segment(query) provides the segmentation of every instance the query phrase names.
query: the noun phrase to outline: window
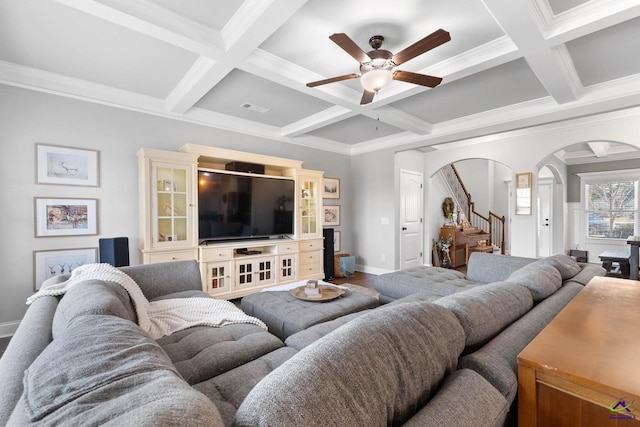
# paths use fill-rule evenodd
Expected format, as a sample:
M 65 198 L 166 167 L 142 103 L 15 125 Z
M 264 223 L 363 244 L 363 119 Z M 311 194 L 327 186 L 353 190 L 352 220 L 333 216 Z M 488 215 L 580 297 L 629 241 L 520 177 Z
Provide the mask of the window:
M 635 225 L 638 211 L 637 194 L 638 179 L 627 179 L 586 182 L 585 187 L 587 238 L 602 238 L 625 239 L 636 234 Z

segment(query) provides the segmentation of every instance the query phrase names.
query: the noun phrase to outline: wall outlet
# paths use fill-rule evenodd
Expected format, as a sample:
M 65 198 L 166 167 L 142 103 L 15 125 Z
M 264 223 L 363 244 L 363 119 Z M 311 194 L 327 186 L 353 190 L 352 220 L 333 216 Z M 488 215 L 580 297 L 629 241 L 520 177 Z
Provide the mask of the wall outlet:
M 380 260 L 384 262 L 385 260 L 386 262 L 386 256 L 383 252 L 380 256 Z
M 382 217 L 381 220 L 381 224 L 384 225 L 389 225 L 389 218 L 386 217 Z

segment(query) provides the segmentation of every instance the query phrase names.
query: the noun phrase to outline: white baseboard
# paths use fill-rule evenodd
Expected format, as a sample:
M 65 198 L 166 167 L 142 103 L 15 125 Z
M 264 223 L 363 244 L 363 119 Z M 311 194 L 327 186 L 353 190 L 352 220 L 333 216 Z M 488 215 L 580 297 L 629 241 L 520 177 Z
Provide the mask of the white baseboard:
M 15 322 L 10 322 L 0 323 L 0 338 L 9 337 L 14 335 L 20 323 L 20 321 L 13 321 Z
M 379 275 L 392 272 L 396 270 L 390 270 L 373 267 L 362 265 L 356 265 L 356 270 L 362 272 L 369 274 Z

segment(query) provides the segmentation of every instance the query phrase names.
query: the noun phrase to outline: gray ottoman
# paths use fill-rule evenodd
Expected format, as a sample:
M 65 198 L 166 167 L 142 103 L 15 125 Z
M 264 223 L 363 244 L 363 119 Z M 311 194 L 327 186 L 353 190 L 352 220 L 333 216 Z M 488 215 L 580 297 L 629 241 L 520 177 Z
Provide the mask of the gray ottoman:
M 289 336 L 316 324 L 332 320 L 348 314 L 379 306 L 379 301 L 374 297 L 357 292 L 347 290 L 343 295 L 336 299 L 324 302 L 305 301 L 296 298 L 287 291 L 275 291 L 259 292 L 243 297 L 241 301 L 241 307 L 244 312 L 261 320 L 268 326 L 268 331 L 283 341 Z

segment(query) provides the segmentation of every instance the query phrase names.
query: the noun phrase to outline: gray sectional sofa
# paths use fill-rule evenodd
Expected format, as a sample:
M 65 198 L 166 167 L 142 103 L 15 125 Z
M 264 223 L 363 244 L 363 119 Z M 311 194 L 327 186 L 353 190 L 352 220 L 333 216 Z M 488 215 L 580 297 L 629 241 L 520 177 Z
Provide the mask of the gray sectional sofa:
M 485 260 L 475 258 L 487 254 L 473 253 L 467 277 L 454 276 L 448 286 L 442 279 L 427 287 L 428 277 L 453 273 L 448 271 L 413 272 L 414 284 L 400 278 L 408 272 L 397 272 L 395 276 L 380 276 L 379 288 L 390 289 L 389 282 L 399 283 L 404 294 L 383 295 L 390 303 L 312 326 L 287 338 L 284 342 L 255 324 L 233 324 L 217 328 L 197 326 L 154 340 L 136 324 L 136 313 L 127 293 L 116 283 L 93 280 L 78 284 L 61 297 L 45 296 L 33 302 L 0 362 L 0 425 L 160 425 L 313 426 L 434 425 L 485 426 L 509 424 L 513 419 L 517 386 L 516 355 L 594 275 L 605 275 L 601 267 L 579 264 L 564 255 L 538 261 L 493 255 Z M 122 268 L 136 281 L 148 299 L 207 296 L 201 292 L 198 265 L 189 261 Z

